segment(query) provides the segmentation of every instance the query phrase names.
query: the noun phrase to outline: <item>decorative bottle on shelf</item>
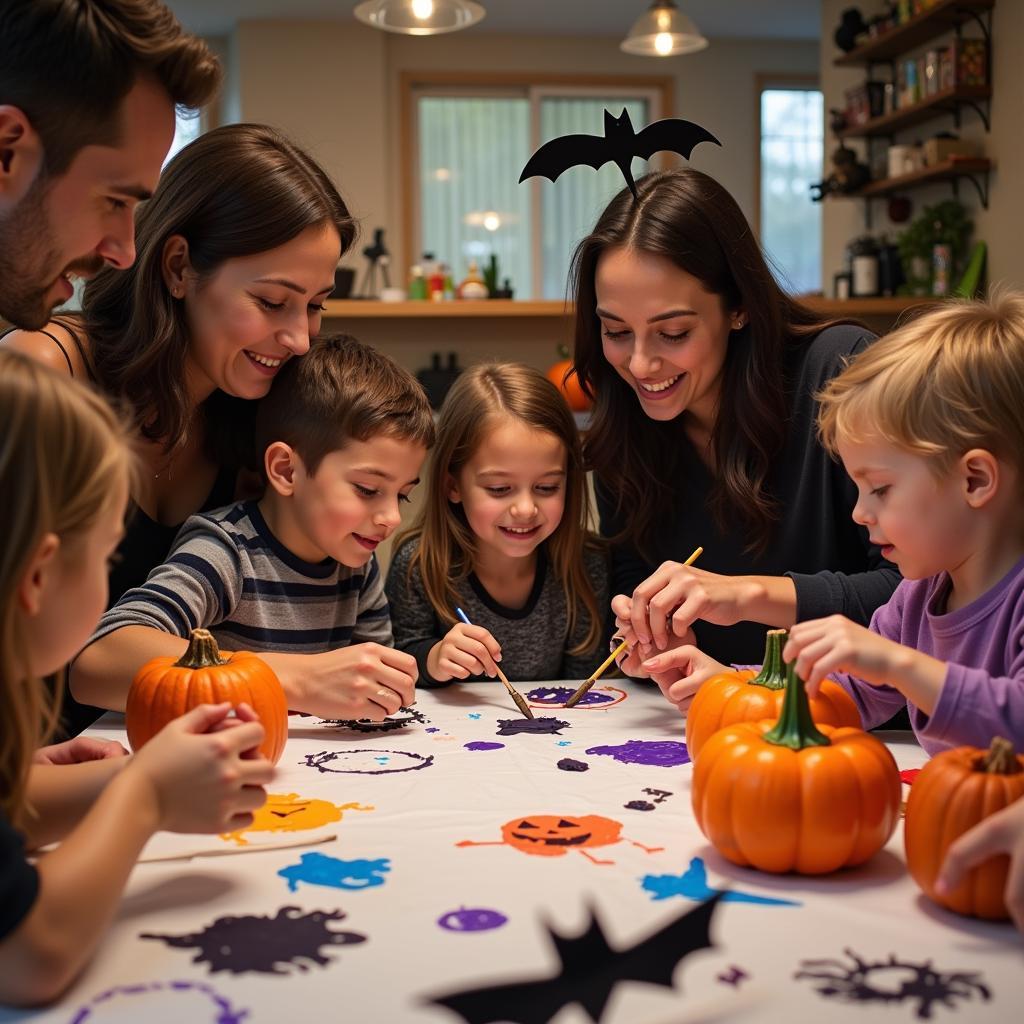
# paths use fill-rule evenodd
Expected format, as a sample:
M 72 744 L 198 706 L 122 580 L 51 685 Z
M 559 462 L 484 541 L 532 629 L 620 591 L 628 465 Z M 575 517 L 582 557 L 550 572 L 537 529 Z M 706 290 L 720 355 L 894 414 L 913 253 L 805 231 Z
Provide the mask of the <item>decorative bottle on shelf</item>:
M 458 297 L 467 300 L 473 300 L 488 299 L 489 291 L 480 273 L 476 260 L 471 260 L 469 266 L 466 278 L 460 284 L 458 290 Z
M 411 267 L 408 294 L 409 300 L 425 300 L 427 297 L 427 282 L 423 272 L 423 268 L 420 265 L 416 264 Z
M 427 286 L 428 296 L 430 300 L 439 302 L 443 300 L 444 296 L 444 283 L 443 264 L 437 263 L 434 270 L 430 275 L 427 281 Z

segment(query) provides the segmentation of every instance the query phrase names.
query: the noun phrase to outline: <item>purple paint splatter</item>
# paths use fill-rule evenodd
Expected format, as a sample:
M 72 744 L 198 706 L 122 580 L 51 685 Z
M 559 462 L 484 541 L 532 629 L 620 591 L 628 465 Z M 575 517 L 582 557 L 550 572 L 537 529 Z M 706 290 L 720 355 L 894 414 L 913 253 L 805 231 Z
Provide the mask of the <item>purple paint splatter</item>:
M 554 706 L 563 706 L 576 690 L 568 687 L 542 687 L 529 691 L 526 695 L 527 699 L 537 704 L 542 704 Z M 592 688 L 578 703 L 578 706 L 594 706 L 615 701 L 615 696 Z
M 470 908 L 462 907 L 458 910 L 446 913 L 437 920 L 437 924 L 445 930 L 459 932 L 473 932 L 490 930 L 500 927 L 506 923 L 509 918 L 497 911 L 484 908 Z
M 563 758 L 557 762 L 557 767 L 563 771 L 574 772 L 583 772 L 588 771 L 590 766 L 585 762 L 568 758 Z
M 622 763 L 630 763 L 664 767 L 672 767 L 690 763 L 690 758 L 685 743 L 674 741 L 655 741 L 631 740 L 623 744 L 598 746 L 586 749 L 586 754 L 607 755 Z
M 249 1017 L 249 1010 L 235 1008 L 211 986 L 200 982 L 184 981 L 171 981 L 115 987 L 103 992 L 78 1009 L 68 1024 L 85 1024 L 94 1014 L 94 1008 L 119 996 L 131 996 L 154 992 L 162 992 L 161 1001 L 165 999 L 166 993 L 195 991 L 209 998 L 216 1007 L 216 1016 L 208 1018 L 211 1024 L 239 1024 Z
M 504 736 L 523 734 L 560 735 L 560 730 L 570 727 L 570 723 L 553 718 L 524 719 L 498 720 L 499 729 L 495 735 Z
M 627 802 L 624 806 L 627 809 L 642 811 L 652 811 L 655 809 L 655 805 L 651 802 L 640 800 L 634 800 Z
M 436 733 L 440 731 L 441 730 L 437 727 L 430 727 L 425 730 L 428 733 Z
M 497 742 L 477 741 L 471 741 L 463 745 L 465 749 L 472 751 L 486 751 L 504 748 L 505 744 Z

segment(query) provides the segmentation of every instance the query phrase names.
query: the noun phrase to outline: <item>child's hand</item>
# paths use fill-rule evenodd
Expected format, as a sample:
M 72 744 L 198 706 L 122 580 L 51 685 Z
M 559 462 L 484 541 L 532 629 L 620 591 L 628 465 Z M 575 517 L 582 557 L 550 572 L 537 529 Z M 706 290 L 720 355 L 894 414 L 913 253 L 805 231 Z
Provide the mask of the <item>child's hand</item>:
M 460 623 L 455 624 L 441 641 L 434 645 L 427 657 L 427 668 L 432 678 L 440 682 L 452 679 L 465 679 L 473 675 L 483 675 L 494 679 L 498 676 L 497 663 L 501 658 L 501 647 L 486 628 Z
M 415 686 L 418 673 L 415 657 L 372 641 L 318 654 L 302 656 L 303 670 L 302 692 L 297 710 L 307 711 L 329 719 L 367 719 L 380 722 L 401 708 L 415 703 Z
M 1011 858 L 1005 893 L 1006 905 L 1018 929 L 1024 933 L 1024 799 L 1019 799 L 1008 807 L 982 821 L 957 839 L 950 847 L 936 883 L 937 888 L 948 893 L 958 885 L 967 871 L 995 855 L 1006 854 Z
M 685 712 L 702 683 L 716 674 L 729 671 L 728 667 L 721 664 L 691 644 L 655 655 L 644 662 L 643 667 L 658 685 L 666 699 L 673 703 L 681 713 Z
M 123 745 L 116 741 L 83 736 L 78 736 L 68 741 L 39 748 L 33 754 L 32 763 L 43 765 L 69 765 L 111 758 L 118 758 L 128 756 L 129 752 Z
M 229 702 L 216 705 L 200 705 L 167 725 L 137 753 L 127 771 L 144 780 L 152 792 L 158 828 L 176 832 L 217 833 L 245 828 L 252 823 L 253 814 L 266 800 L 265 786 L 273 779 L 274 768 L 267 759 L 251 752 L 263 739 L 264 729 L 249 705 L 241 704 L 234 710 L 240 723 L 229 728 L 221 728 L 231 710 Z
M 805 681 L 808 695 L 814 698 L 819 692 L 822 681 L 832 672 L 847 672 L 871 684 L 898 686 L 895 664 L 907 649 L 838 614 L 824 618 L 802 622 L 791 627 L 783 653 L 784 661 L 795 661 L 796 675 Z

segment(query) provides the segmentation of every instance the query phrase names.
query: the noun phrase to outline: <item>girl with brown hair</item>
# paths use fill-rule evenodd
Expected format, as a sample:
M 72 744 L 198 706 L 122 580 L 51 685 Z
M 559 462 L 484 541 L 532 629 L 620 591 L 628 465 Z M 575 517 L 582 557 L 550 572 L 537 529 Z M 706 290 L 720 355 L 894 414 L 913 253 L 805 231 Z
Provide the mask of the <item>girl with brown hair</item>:
M 540 680 L 582 677 L 590 672 L 604 636 L 603 610 L 607 605 L 607 573 L 604 552 L 588 532 L 589 507 L 579 439 L 573 415 L 556 388 L 540 372 L 519 364 L 488 363 L 464 371 L 448 394 L 440 415 L 424 505 L 415 526 L 397 539 L 386 586 L 396 647 L 416 656 L 421 685 L 497 675 L 497 661 L 511 680 Z M 456 608 L 464 608 L 473 625 L 457 621 Z
M 256 465 L 252 431 L 256 399 L 265 396 L 284 362 L 305 353 L 320 327 L 324 299 L 332 289 L 334 266 L 355 239 L 355 226 L 336 188 L 315 161 L 273 128 L 240 124 L 213 129 L 182 150 L 167 166 L 152 198 L 141 205 L 135 228 L 136 262 L 127 270 L 104 269 L 86 285 L 81 316 L 57 318 L 42 332 L 12 334 L 3 342 L 75 377 L 89 379 L 131 418 L 143 470 L 131 494 L 134 510 L 109 581 L 112 601 L 143 582 L 152 569 L 163 562 L 182 523 L 194 512 L 225 506 L 236 499 L 241 468 Z M 70 723 L 73 732 L 90 718 L 84 713 Z
M 815 393 L 873 338 L 858 325 L 825 320 L 784 293 L 773 277 L 750 227 L 734 199 L 713 179 L 688 167 L 649 175 L 637 183 L 637 200 L 625 189 L 610 203 L 574 256 L 575 370 L 596 404 L 583 451 L 595 474 L 601 533 L 612 540 L 612 607 L 623 636 L 636 642 L 623 666 L 630 675 L 652 676 L 681 710 L 715 663 L 755 663 L 762 657 L 764 625 L 783 626 L 838 611 L 862 623 L 892 594 L 900 576 L 850 518 L 857 490 L 815 439 Z M 698 566 L 684 567 L 680 559 L 700 544 L 705 549 Z
M 156 830 L 217 833 L 251 824 L 251 812 L 262 805 L 274 768 L 254 751 L 264 732 L 251 709 L 241 704 L 229 720 L 230 705 L 203 705 L 171 724 L 134 756 L 108 756 L 83 764 L 44 762 L 33 754 L 57 720 L 60 689 L 44 687 L 42 677 L 59 673 L 88 637 L 107 602 L 106 563 L 121 538 L 133 462 L 124 430 L 102 398 L 19 354 L 0 351 L 0 493 L 18 498 L 0 503 L 0 698 L 4 710 L 0 739 L 0 1003 L 32 1004 L 55 998 L 84 966 L 116 910 L 117 900 L 143 846 Z M 60 840 L 60 846 L 32 865 L 23 852 Z

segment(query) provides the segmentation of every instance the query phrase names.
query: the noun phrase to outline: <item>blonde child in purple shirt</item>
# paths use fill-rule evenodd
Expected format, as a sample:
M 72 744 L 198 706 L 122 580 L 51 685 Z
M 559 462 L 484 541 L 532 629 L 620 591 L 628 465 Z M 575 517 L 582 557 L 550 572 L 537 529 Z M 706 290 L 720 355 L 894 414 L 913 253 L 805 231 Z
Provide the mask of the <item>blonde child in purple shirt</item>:
M 947 302 L 876 342 L 827 385 L 820 397 L 819 428 L 824 446 L 840 458 L 860 493 L 852 515 L 905 577 L 888 603 L 875 611 L 868 629 L 837 615 L 793 625 L 784 653 L 814 694 L 826 676 L 837 678 L 857 703 L 866 728 L 875 727 L 906 705 L 916 736 L 930 755 L 959 744 L 985 747 L 999 734 L 1024 750 L 1024 353 L 1024 295 L 1004 292 L 985 302 Z

